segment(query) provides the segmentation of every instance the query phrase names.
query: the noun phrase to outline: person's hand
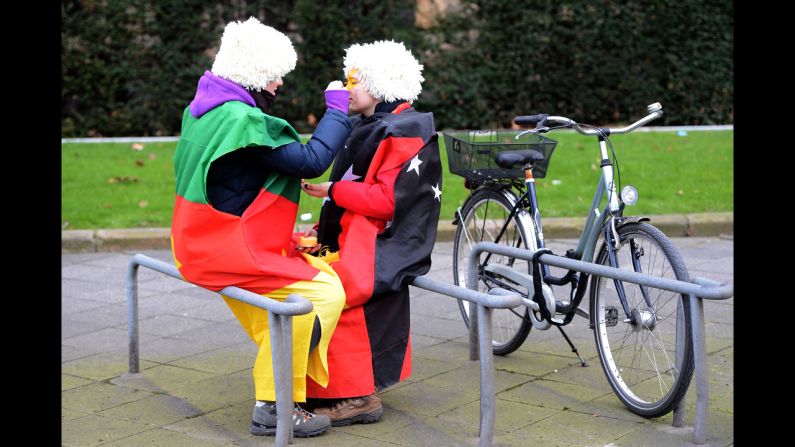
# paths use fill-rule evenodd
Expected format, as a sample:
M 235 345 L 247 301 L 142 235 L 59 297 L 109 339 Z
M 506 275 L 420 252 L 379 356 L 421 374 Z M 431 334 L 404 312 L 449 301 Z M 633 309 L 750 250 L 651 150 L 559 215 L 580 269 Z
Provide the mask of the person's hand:
M 312 196 L 322 198 L 328 196 L 328 191 L 332 183 L 333 182 L 325 182 L 317 184 L 312 184 L 303 182 L 301 186 L 303 191 Z
M 326 89 L 327 91 L 330 90 L 345 90 L 347 91 L 342 81 L 336 80 L 334 80 L 329 83 Z
M 321 247 L 317 240 L 317 231 L 313 229 L 309 229 L 304 231 L 303 236 L 299 238 L 299 243 L 296 247 L 296 249 L 304 253 L 313 254 L 318 252 Z
M 348 113 L 350 92 L 345 87 L 340 80 L 330 82 L 325 91 L 326 109 L 335 109 L 347 114 Z

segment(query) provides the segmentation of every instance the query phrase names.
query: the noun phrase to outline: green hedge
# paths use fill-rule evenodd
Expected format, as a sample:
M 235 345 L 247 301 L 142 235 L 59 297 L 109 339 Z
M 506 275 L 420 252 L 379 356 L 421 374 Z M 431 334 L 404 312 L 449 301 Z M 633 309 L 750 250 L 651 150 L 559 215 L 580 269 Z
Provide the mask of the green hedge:
M 425 66 L 424 90 L 416 105 L 418 109 L 434 111 L 439 128 L 509 127 L 513 115 L 543 112 L 570 116 L 594 124 L 627 122 L 643 114 L 648 103 L 661 101 L 667 114 L 654 124 L 733 124 L 733 2 L 693 0 L 613 1 L 463 1 L 430 31 L 415 28 L 415 1 L 288 1 L 110 0 L 62 2 L 62 133 L 64 137 L 89 136 L 178 135 L 182 111 L 192 98 L 197 80 L 210 66 L 226 22 L 254 17 L 289 34 L 299 55 L 297 67 L 286 79 L 273 110 L 304 132 L 309 132 L 324 110 L 322 91 L 330 80 L 342 78 L 341 67 L 344 49 L 352 43 L 391 38 L 404 41 Z
M 449 19 L 439 27 L 440 40 L 452 49 L 434 54 L 421 106 L 437 111 L 440 127 L 468 128 L 509 126 L 514 115 L 541 113 L 569 116 L 579 121 L 600 124 L 632 121 L 645 114 L 645 106 L 659 100 L 667 113 L 654 124 L 724 124 L 733 122 L 733 7 L 730 1 L 681 0 L 677 1 L 519 1 L 488 0 L 475 2 L 465 0 L 462 13 Z
M 285 28 L 292 2 L 209 2 L 201 0 L 176 0 L 156 1 L 134 0 L 108 0 L 104 1 L 62 1 L 61 30 L 62 60 L 62 136 L 79 136 L 174 135 L 179 132 L 183 110 L 192 99 L 198 79 L 210 67 L 225 24 L 229 21 L 253 16 L 273 18 L 268 22 L 281 29 Z

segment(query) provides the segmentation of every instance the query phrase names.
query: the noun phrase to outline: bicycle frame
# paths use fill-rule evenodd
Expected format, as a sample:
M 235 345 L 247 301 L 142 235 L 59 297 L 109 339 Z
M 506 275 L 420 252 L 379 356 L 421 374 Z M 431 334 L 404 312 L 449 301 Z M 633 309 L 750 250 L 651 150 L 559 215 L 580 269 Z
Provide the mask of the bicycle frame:
M 595 252 L 596 243 L 600 235 L 600 231 L 604 226 L 609 216 L 621 217 L 621 209 L 615 186 L 612 181 L 613 175 L 612 165 L 607 157 L 607 153 L 604 138 L 599 138 L 600 150 L 603 160 L 601 168 L 602 172 L 594 194 L 592 204 L 583 229 L 578 239 L 578 243 L 574 253 L 574 259 L 592 262 Z M 497 244 L 504 233 L 508 223 L 520 209 L 527 209 L 533 221 L 536 233 L 534 236 L 539 248 L 545 248 L 545 244 L 541 219 L 535 187 L 535 181 L 530 170 L 525 179 L 525 190 L 513 207 L 503 227 L 498 234 L 495 241 Z M 607 199 L 605 207 L 600 211 L 599 207 L 605 195 Z M 549 275 L 548 267 L 543 265 L 545 275 Z M 526 171 L 533 166 L 525 167 Z
M 619 201 L 615 185 L 613 181 L 613 168 L 608 156 L 605 140 L 600 134 L 599 139 L 600 154 L 602 158 L 600 179 L 597 184 L 590 210 L 584 227 L 578 239 L 577 247 L 568 256 L 574 259 L 589 262 L 594 262 L 595 250 L 601 230 L 605 228 L 605 237 L 608 242 L 610 265 L 618 268 L 618 262 L 614 253 L 613 236 L 615 232 L 615 218 L 620 217 L 623 209 Z M 532 220 L 538 249 L 545 248 L 545 243 L 541 218 L 535 186 L 535 180 L 532 175 L 532 165 L 524 166 L 525 174 L 525 189 L 513 206 L 506 220 L 495 239 L 495 243 L 499 243 L 509 224 L 517 213 L 522 209 L 528 210 Z M 541 264 L 542 274 L 545 280 L 558 285 L 566 284 L 565 279 L 552 277 L 547 265 Z M 630 316 L 622 284 L 618 280 L 615 285 L 619 290 L 619 296 L 627 316 Z M 599 207 L 605 197 L 607 202 L 601 212 Z M 582 295 L 580 299 L 570 303 L 575 307 L 579 305 Z M 640 272 L 639 265 L 634 265 L 636 271 Z M 487 263 L 491 254 L 489 253 L 484 262 Z M 583 282 L 579 287 L 587 287 Z

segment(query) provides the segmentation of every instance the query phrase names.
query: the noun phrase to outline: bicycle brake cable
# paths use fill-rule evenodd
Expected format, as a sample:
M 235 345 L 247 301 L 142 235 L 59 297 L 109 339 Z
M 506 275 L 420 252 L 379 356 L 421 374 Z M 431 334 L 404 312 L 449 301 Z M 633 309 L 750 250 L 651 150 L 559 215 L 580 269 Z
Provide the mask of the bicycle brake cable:
M 604 137 L 607 143 L 610 148 L 613 158 L 613 163 L 615 167 L 615 176 L 617 179 L 617 184 L 618 186 L 616 190 L 620 194 L 621 189 L 621 185 L 620 168 L 617 157 L 609 137 Z
M 614 168 L 614 179 L 617 179 L 617 187 L 615 191 L 620 192 L 621 185 L 620 168 L 617 157 L 611 142 L 609 136 L 602 132 L 601 128 L 592 125 L 579 123 L 580 126 L 588 127 L 595 130 L 606 142 L 610 149 L 612 155 Z

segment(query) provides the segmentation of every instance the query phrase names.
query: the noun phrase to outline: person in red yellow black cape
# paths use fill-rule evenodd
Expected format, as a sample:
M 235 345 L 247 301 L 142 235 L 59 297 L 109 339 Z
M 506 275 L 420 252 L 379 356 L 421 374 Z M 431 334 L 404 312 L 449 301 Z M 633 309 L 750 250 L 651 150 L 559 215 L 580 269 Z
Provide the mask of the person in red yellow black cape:
M 408 282 L 429 270 L 440 210 L 442 173 L 433 114 L 417 112 L 411 105 L 421 91 L 422 67 L 401 42 L 378 41 L 373 43 L 353 45 L 346 50 L 344 69 L 351 94 L 350 105 L 354 127 L 345 147 L 336 157 L 329 182 L 303 185 L 304 191 L 311 195 L 326 198 L 316 230 L 309 230 L 305 234 L 318 236 L 318 246 L 311 250 L 330 263 L 342 281 L 346 294 L 346 304 L 329 345 L 329 382 L 327 387 L 310 379 L 307 383 L 308 404 L 315 407 L 315 413 L 329 416 L 333 426 L 374 422 L 381 419 L 384 410 L 377 392 L 406 378 L 411 372 L 411 360 Z
M 292 293 L 298 293 L 313 303 L 313 312 L 293 317 L 293 434 L 298 437 L 314 436 L 325 432 L 330 425 L 329 417 L 310 414 L 297 403 L 306 401 L 306 381 L 308 376 L 314 385 L 325 386 L 328 381 L 327 348 L 344 303 L 344 291 L 338 274 L 322 260 L 297 251 L 293 233 L 300 194 L 300 178 L 316 178 L 326 170 L 350 133 L 351 125 L 348 116 L 349 93 L 340 81 L 331 82 L 325 93 L 327 110 L 307 144 L 301 144 L 298 134 L 288 122 L 270 113 L 277 88 L 283 84 L 282 77 L 294 69 L 297 57 L 288 36 L 251 18 L 244 22 L 230 22 L 225 28 L 212 68 L 200 78 L 194 100 L 184 111 L 180 138 L 174 156 L 176 191 L 171 237 L 175 264 L 186 280 L 215 291 L 235 286 L 281 301 Z M 250 430 L 253 435 L 274 435 L 276 423 L 275 395 L 267 312 L 254 306 L 224 297 L 225 301 L 258 348 L 253 374 L 256 399 Z M 319 340 L 311 345 L 314 324 Z

